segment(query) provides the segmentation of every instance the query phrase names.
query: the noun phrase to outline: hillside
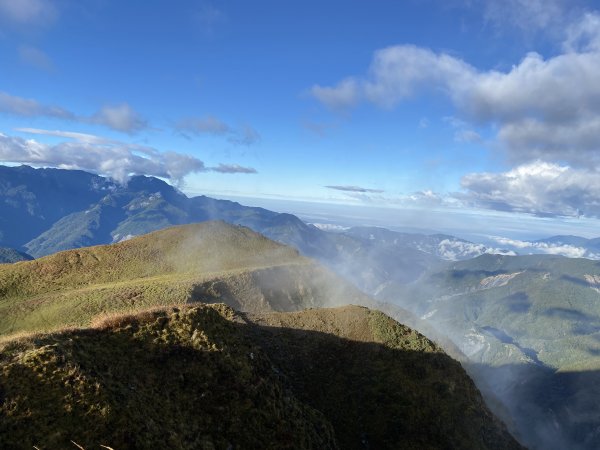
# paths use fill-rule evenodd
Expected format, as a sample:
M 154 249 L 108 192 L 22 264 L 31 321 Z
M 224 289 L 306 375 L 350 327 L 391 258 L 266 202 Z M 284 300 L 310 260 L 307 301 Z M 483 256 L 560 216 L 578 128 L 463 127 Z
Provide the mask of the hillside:
M 181 304 L 195 301 L 224 302 L 243 311 L 291 311 L 310 307 L 352 303 L 367 304 L 368 298 L 332 273 L 303 257 L 295 250 L 276 243 L 244 227 L 228 225 L 223 222 L 205 222 L 198 224 L 173 227 L 112 245 L 91 247 L 62 252 L 32 261 L 0 266 L 0 334 L 28 331 L 50 330 L 66 326 L 86 326 L 95 314 L 117 311 L 132 311 L 168 302 Z
M 398 290 L 391 286 L 380 293 L 380 299 L 390 301 L 395 298 L 398 304 L 424 319 L 441 333 L 449 337 L 471 361 L 471 373 L 481 388 L 500 398 L 508 409 L 521 433 L 534 448 L 560 448 L 590 449 L 599 447 L 597 405 L 600 401 L 600 392 L 596 387 L 600 382 L 600 270 L 597 261 L 542 255 L 516 256 L 484 255 L 471 260 L 452 263 L 446 267 L 431 271 L 415 284 Z
M 5 448 L 70 448 L 72 440 L 87 449 L 105 445 L 115 448 L 271 448 L 359 449 L 414 448 L 511 449 L 521 448 L 486 408 L 476 388 L 460 366 L 429 340 L 378 312 L 359 307 L 244 316 L 221 304 L 144 311 L 133 316 L 113 316 L 97 321 L 95 328 L 28 337 L 5 343 L 0 354 L 0 447 Z

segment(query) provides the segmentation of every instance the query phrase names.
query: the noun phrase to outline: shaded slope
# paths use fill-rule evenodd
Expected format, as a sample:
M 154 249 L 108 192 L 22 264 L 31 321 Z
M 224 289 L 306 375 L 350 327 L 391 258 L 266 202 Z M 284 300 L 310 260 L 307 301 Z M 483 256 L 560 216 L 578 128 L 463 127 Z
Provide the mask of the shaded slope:
M 116 244 L 67 251 L 21 264 L 0 267 L 0 333 L 53 329 L 63 326 L 85 326 L 94 315 L 105 312 L 135 310 L 167 302 L 182 303 L 194 301 L 225 302 L 239 309 L 249 311 L 286 311 L 351 302 L 366 303 L 366 297 L 325 269 L 298 255 L 297 251 L 274 242 L 246 228 L 218 222 L 205 223 L 174 227 Z
M 86 447 L 101 444 L 121 448 L 357 448 L 424 448 L 505 449 L 520 448 L 486 409 L 477 390 L 460 366 L 424 337 L 376 312 L 357 307 L 283 314 L 241 315 L 222 305 L 192 307 L 109 318 L 93 329 L 30 338 L 5 344 L 0 361 L 0 390 L 4 396 L 0 408 L 0 443 L 4 447 L 24 444 L 41 448 L 66 446 L 71 439 Z
M 86 448 L 98 448 L 101 444 L 116 448 L 172 448 L 185 449 L 208 448 L 325 448 L 336 448 L 331 426 L 321 414 L 288 394 L 263 353 L 244 340 L 232 321 L 233 311 L 222 306 L 199 308 L 182 313 L 151 313 L 121 321 L 120 326 L 98 330 L 83 330 L 37 338 L 31 343 L 6 345 L 0 361 L 0 388 L 3 400 L 0 404 L 0 448 L 72 448 L 71 440 Z

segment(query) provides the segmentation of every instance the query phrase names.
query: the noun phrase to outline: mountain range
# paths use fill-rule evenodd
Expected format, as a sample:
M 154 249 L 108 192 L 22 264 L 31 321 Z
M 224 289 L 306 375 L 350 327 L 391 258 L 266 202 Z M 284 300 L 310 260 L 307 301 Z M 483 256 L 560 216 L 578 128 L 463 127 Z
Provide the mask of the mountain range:
M 600 275 L 596 261 L 543 255 L 510 256 L 508 250 L 497 250 L 444 234 L 402 233 L 375 227 L 359 227 L 327 232 L 294 216 L 202 196 L 190 198 L 157 178 L 135 176 L 125 186 L 86 172 L 20 167 L 0 167 L 0 245 L 10 248 L 12 257 L 28 258 L 22 251 L 41 259 L 0 267 L 2 332 L 28 332 L 47 329 L 49 325 L 84 327 L 98 313 L 121 314 L 164 304 L 165 297 L 177 302 L 197 301 L 224 302 L 241 311 L 288 311 L 353 303 L 378 309 L 434 338 L 452 355 L 461 359 L 494 411 L 530 448 L 559 449 L 588 449 L 600 447 L 600 433 L 595 406 L 600 398 L 598 387 L 600 327 Z M 236 266 L 236 249 L 227 243 L 246 239 L 268 256 L 261 264 L 247 260 Z M 142 235 L 171 226 L 216 219 L 245 227 L 298 250 L 285 249 L 245 229 L 212 224 L 197 225 L 161 234 Z M 193 251 L 165 257 L 164 250 L 181 248 L 169 235 L 213 236 L 190 245 Z M 594 247 L 595 240 L 558 235 L 538 243 Z M 105 257 L 105 248 L 83 246 L 115 243 L 119 257 Z M 209 266 L 222 251 L 231 258 L 222 266 Z M 198 253 L 212 255 L 201 264 L 192 256 Z M 326 269 L 305 257 L 320 261 Z M 139 249 L 128 255 L 126 248 Z M 64 254 L 54 252 L 78 248 Z
M 244 227 L 218 222 L 173 227 L 114 244 L 69 250 L 30 261 L 0 265 L 1 318 L 0 369 L 0 448 L 64 448 L 74 445 L 91 448 L 101 445 L 117 448 L 421 448 L 522 449 L 490 411 L 464 369 L 431 340 L 379 312 L 359 306 L 321 309 L 336 303 L 369 303 L 370 299 L 339 277 L 293 250 Z M 236 312 L 222 301 L 246 312 Z

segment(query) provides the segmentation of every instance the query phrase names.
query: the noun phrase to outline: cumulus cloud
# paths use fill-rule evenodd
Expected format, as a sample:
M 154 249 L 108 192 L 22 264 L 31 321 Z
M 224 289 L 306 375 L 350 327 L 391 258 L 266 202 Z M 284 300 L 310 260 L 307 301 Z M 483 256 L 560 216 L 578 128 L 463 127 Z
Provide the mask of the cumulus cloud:
M 258 132 L 249 126 L 245 126 L 239 129 L 234 128 L 216 117 L 210 115 L 203 117 L 191 117 L 180 120 L 176 125 L 176 129 L 183 133 L 198 135 L 207 134 L 221 136 L 225 136 L 229 142 L 239 145 L 251 145 L 256 143 L 260 140 L 260 136 Z
M 600 217 L 600 172 L 593 169 L 577 169 L 564 165 L 538 161 L 521 165 L 504 173 L 471 173 L 462 178 L 461 185 L 467 192 L 458 196 L 461 200 L 474 206 L 505 211 L 522 212 L 542 216 L 566 216 L 577 217 L 581 216 Z
M 20 129 L 22 131 L 40 135 L 47 135 L 67 138 L 70 140 L 54 145 L 49 145 L 32 139 L 10 136 L 0 133 L 0 161 L 30 164 L 36 166 L 48 166 L 69 169 L 78 169 L 106 175 L 122 183 L 126 182 L 131 174 L 142 174 L 166 178 L 179 184 L 187 174 L 208 171 L 222 171 L 217 168 L 207 168 L 201 160 L 189 155 L 170 151 L 162 152 L 150 147 L 125 143 L 87 134 L 64 131 L 50 131 L 35 129 Z M 239 170 L 238 173 L 252 173 Z
M 131 106 L 126 103 L 121 103 L 123 104 L 115 105 L 105 106 L 91 117 L 91 122 L 105 126 L 115 130 L 127 133 L 134 133 L 147 127 L 147 123 Z
M 385 48 L 375 52 L 369 68 L 364 76 L 350 77 L 331 87 L 316 85 L 310 89 L 314 97 L 329 107 L 349 107 L 361 102 L 370 102 L 385 108 L 393 108 L 401 102 L 424 91 L 437 93 L 448 98 L 455 106 L 460 116 L 472 126 L 490 126 L 498 131 L 497 137 L 511 160 L 520 163 L 541 158 L 567 162 L 573 165 L 588 165 L 590 156 L 595 158 L 600 148 L 598 130 L 600 119 L 600 40 L 600 14 L 588 13 L 565 30 L 564 42 L 565 52 L 547 59 L 536 53 L 529 53 L 509 70 L 479 70 L 456 56 L 411 45 L 401 45 Z M 476 137 L 475 130 L 456 136 L 472 143 Z M 544 6 L 546 2 L 532 2 L 534 9 Z
M 326 188 L 340 191 L 358 193 L 380 193 L 384 192 L 383 190 L 366 188 L 358 186 L 342 185 L 327 185 Z

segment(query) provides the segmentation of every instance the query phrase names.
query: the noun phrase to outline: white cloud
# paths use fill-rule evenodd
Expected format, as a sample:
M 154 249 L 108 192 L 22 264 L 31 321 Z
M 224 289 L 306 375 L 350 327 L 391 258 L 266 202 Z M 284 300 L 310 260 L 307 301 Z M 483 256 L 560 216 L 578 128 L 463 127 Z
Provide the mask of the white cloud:
M 83 133 L 67 131 L 57 130 L 47 130 L 32 128 L 17 128 L 16 131 L 31 134 L 43 135 L 48 136 L 61 137 L 71 139 L 86 143 L 93 144 L 108 144 L 115 141 L 110 140 L 105 138 L 94 135 Z
M 473 173 L 465 175 L 460 183 L 467 192 L 463 195 L 458 195 L 461 200 L 473 206 L 506 211 L 524 212 L 541 216 L 579 216 L 600 217 L 600 172 L 592 169 L 577 169 L 559 164 L 538 161 L 525 164 L 503 173 Z
M 588 52 L 595 52 L 600 51 L 600 16 L 596 13 L 587 12 L 580 21 L 572 24 L 567 29 L 567 36 L 563 45 L 567 52 L 579 52 L 583 51 Z
M 25 117 L 49 117 L 62 119 L 76 122 L 97 124 L 110 128 L 114 130 L 131 134 L 147 128 L 148 124 L 132 107 L 125 103 L 119 105 L 107 106 L 104 107 L 90 117 L 86 116 L 79 116 L 72 112 L 61 107 L 42 104 L 35 100 L 16 96 L 0 91 L 0 112 Z
M 185 176 L 192 173 L 208 171 L 225 172 L 224 168 L 228 168 L 230 173 L 256 173 L 254 169 L 233 165 L 220 165 L 215 168 L 206 167 L 202 161 L 190 155 L 174 152 L 161 152 L 153 148 L 106 139 L 93 135 L 64 131 L 50 131 L 24 128 L 19 131 L 42 135 L 64 137 L 71 140 L 54 145 L 48 145 L 32 139 L 27 140 L 19 137 L 13 137 L 0 133 L 0 161 L 30 164 L 36 166 L 48 166 L 69 169 L 78 169 L 106 175 L 120 182 L 126 182 L 130 174 L 142 174 L 167 178 L 177 183 L 181 183 Z
M 448 98 L 455 106 L 462 120 L 468 123 L 471 131 L 457 134 L 457 139 L 472 142 L 477 138 L 474 128 L 488 126 L 497 131 L 497 138 L 512 162 L 524 162 L 539 159 L 561 161 L 576 165 L 588 165 L 590 157 L 596 159 L 600 147 L 600 68 L 600 14 L 588 13 L 570 26 L 565 33 L 565 52 L 547 59 L 536 53 L 530 53 L 508 71 L 480 70 L 457 57 L 410 45 L 400 45 L 377 50 L 365 76 L 347 78 L 333 87 L 313 86 L 312 95 L 328 107 L 349 107 L 361 102 L 370 102 L 385 108 L 392 108 L 404 100 L 425 91 L 436 92 Z M 532 2 L 532 11 L 543 7 L 545 2 Z
M 527 251 L 528 250 L 535 253 L 543 253 L 547 254 L 560 255 L 573 258 L 579 258 L 588 256 L 585 248 L 575 246 L 571 245 L 540 242 L 531 242 L 495 236 L 489 237 L 502 245 L 503 245 Z
M 515 256 L 516 252 L 495 248 L 486 247 L 482 244 L 478 244 L 469 242 L 451 239 L 444 239 L 438 243 L 437 254 L 442 258 L 446 260 L 455 261 L 461 259 L 474 258 L 483 254 L 497 254 Z
M 115 130 L 127 133 L 134 133 L 147 127 L 147 123 L 131 106 L 126 103 L 121 103 L 123 104 L 105 106 L 92 116 L 91 122 L 105 126 Z
M 323 87 L 319 85 L 314 85 L 310 90 L 311 94 L 328 107 L 335 110 L 341 110 L 355 105 L 359 99 L 359 83 L 355 80 L 351 79 L 347 79 L 340 82 L 334 87 Z
M 475 0 L 474 3 L 482 6 L 485 20 L 499 26 L 508 26 L 528 32 L 536 30 L 545 30 L 549 27 L 557 26 L 563 22 L 566 11 L 569 5 L 566 0 Z
M 0 17 L 11 22 L 21 25 L 29 25 L 39 23 L 45 23 L 54 21 L 58 13 L 53 1 L 49 0 L 0 0 Z

